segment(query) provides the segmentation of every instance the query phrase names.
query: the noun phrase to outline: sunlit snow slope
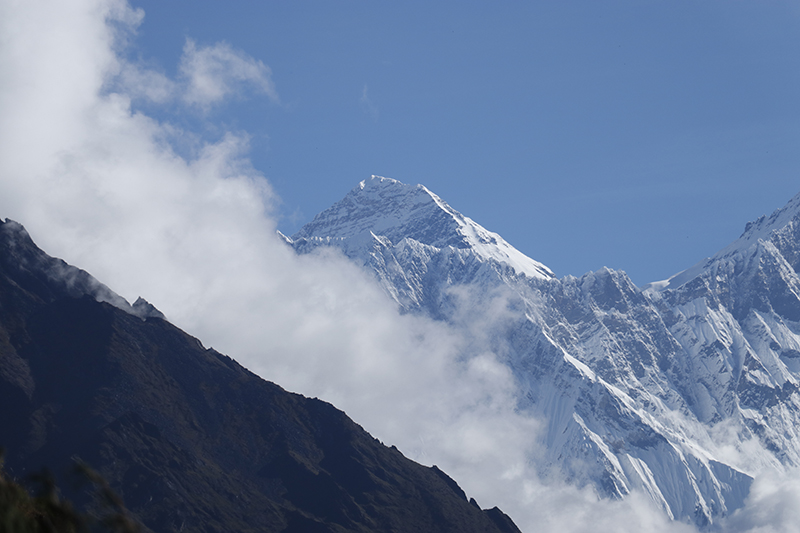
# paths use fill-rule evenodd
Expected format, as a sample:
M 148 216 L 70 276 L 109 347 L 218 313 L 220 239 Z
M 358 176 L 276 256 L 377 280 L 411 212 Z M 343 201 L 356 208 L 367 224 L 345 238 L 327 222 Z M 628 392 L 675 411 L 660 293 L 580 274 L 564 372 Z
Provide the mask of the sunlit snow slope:
M 542 440 L 548 453 L 540 466 L 542 473 L 559 472 L 576 485 L 590 484 L 607 497 L 623 497 L 633 491 L 643 491 L 673 518 L 706 525 L 742 506 L 754 475 L 766 467 L 783 468 L 800 465 L 800 396 L 797 391 L 800 362 L 800 195 L 772 216 L 748 225 L 743 236 L 716 256 L 668 280 L 640 290 L 624 272 L 605 269 L 582 276 L 557 279 L 547 267 L 521 254 L 505 241 L 459 213 L 421 185 L 411 186 L 385 178 L 371 177 L 288 240 L 300 254 L 322 246 L 337 246 L 349 257 L 373 270 L 389 295 L 407 312 L 424 314 L 457 326 L 467 305 L 470 313 L 485 313 L 486 335 L 519 381 L 519 407 L 543 417 L 548 425 Z M 484 304 L 504 298 L 502 318 L 497 317 L 496 306 Z

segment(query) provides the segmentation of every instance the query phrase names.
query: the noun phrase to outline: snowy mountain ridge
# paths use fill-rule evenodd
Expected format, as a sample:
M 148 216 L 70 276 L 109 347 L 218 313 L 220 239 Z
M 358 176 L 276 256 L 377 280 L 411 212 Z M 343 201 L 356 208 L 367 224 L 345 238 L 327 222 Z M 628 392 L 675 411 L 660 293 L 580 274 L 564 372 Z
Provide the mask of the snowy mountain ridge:
M 664 283 L 640 289 L 623 272 L 604 269 L 578 277 L 556 278 L 548 268 L 516 251 L 502 239 L 454 210 L 426 188 L 375 177 L 356 186 L 343 200 L 321 214 L 288 241 L 302 254 L 321 246 L 335 246 L 374 273 L 386 291 L 404 310 L 455 323 L 459 303 L 453 296 L 455 288 L 470 293 L 478 305 L 503 288 L 509 318 L 500 323 L 486 316 L 498 341 L 496 349 L 519 382 L 519 407 L 548 421 L 543 443 L 548 451 L 541 471 L 557 470 L 577 485 L 593 485 L 600 494 L 616 498 L 641 490 L 672 518 L 709 526 L 743 505 L 754 475 L 767 467 L 780 469 L 800 465 L 800 301 L 800 194 L 782 209 L 749 225 L 742 237 L 716 255 Z
M 715 262 L 743 252 L 760 241 L 768 242 L 777 239 L 782 240 L 790 236 L 786 234 L 791 232 L 800 222 L 800 193 L 794 197 L 783 207 L 775 211 L 768 217 L 764 215 L 754 221 L 747 223 L 741 236 L 712 257 L 704 259 L 688 269 L 678 273 L 666 280 L 651 283 L 645 286 L 645 289 L 662 290 L 668 288 L 676 288 L 691 280 L 708 268 Z

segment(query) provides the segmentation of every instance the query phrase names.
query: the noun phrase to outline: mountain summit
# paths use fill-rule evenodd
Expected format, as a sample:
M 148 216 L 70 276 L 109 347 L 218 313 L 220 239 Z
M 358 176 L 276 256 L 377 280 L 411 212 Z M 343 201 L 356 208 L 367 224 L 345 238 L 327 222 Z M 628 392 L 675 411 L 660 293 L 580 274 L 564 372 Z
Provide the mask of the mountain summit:
M 344 199 L 319 214 L 291 238 L 297 248 L 322 244 L 336 244 L 347 249 L 349 243 L 380 236 L 384 244 L 397 245 L 407 239 L 432 248 L 441 249 L 449 247 L 460 250 L 469 249 L 485 260 L 498 262 L 509 266 L 519 273 L 530 277 L 547 279 L 555 277 L 551 270 L 542 264 L 529 258 L 511 246 L 498 234 L 490 232 L 452 208 L 440 198 L 422 185 L 410 186 L 393 179 L 373 175 L 370 179 L 362 181 Z
M 516 251 L 502 239 L 454 210 L 423 186 L 411 186 L 376 176 L 356 186 L 342 201 L 323 212 L 288 241 L 302 254 L 321 246 L 333 246 L 374 272 L 387 294 L 408 312 L 423 314 L 459 328 L 460 306 L 502 293 L 508 297 L 503 321 L 475 304 L 468 312 L 487 315 L 476 322 L 518 381 L 518 407 L 546 420 L 544 435 L 532 436 L 547 450 L 539 465 L 543 472 L 555 470 L 576 485 L 592 485 L 599 493 L 616 499 L 637 491 L 648 496 L 671 518 L 706 526 L 719 521 L 743 505 L 754 476 L 766 468 L 783 469 L 800 466 L 800 305 L 800 194 L 773 215 L 749 224 L 742 236 L 726 249 L 666 282 L 640 290 L 624 272 L 604 269 L 578 277 L 556 278 L 548 268 Z

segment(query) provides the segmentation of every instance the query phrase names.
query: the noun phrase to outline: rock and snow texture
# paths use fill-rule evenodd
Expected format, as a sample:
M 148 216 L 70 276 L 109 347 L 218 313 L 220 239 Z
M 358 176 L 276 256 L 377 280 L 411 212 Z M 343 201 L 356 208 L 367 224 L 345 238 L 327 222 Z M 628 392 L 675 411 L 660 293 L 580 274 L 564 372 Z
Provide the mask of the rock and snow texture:
M 323 243 L 359 248 L 375 239 L 385 245 L 398 245 L 405 240 L 437 249 L 452 248 L 458 250 L 468 250 L 484 260 L 501 262 L 513 268 L 519 273 L 535 278 L 553 278 L 554 274 L 542 264 L 529 258 L 511 246 L 497 234 L 488 231 L 451 208 L 436 195 L 422 185 L 410 186 L 389 178 L 373 176 L 368 180 L 363 181 L 341 201 L 317 216 L 291 238 L 299 247 L 303 241 L 313 246 Z
M 371 177 L 287 240 L 301 254 L 322 246 L 334 246 L 373 271 L 388 294 L 405 310 L 457 324 L 467 300 L 471 313 L 486 313 L 487 334 L 519 382 L 519 406 L 547 420 L 544 442 L 547 452 L 541 471 L 556 469 L 579 486 L 589 484 L 608 497 L 623 497 L 635 489 L 648 495 L 672 518 L 706 525 L 742 506 L 754 475 L 766 467 L 783 468 L 800 465 L 800 397 L 797 386 L 800 374 L 800 194 L 784 208 L 747 226 L 741 238 L 712 258 L 664 282 L 639 289 L 624 272 L 605 269 L 579 277 L 557 278 L 547 267 L 523 255 L 505 241 L 454 210 L 423 186 L 410 186 L 387 178 Z M 488 315 L 496 306 L 477 303 L 504 298 L 502 318 Z

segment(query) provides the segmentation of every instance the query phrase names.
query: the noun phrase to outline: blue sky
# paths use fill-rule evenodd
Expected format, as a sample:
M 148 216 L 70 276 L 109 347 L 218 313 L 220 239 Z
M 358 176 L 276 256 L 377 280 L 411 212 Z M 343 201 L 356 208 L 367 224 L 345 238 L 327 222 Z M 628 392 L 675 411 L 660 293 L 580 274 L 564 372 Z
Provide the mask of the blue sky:
M 280 102 L 253 93 L 203 114 L 172 114 L 165 107 L 147 111 L 211 138 L 225 130 L 244 131 L 251 136 L 251 159 L 282 199 L 280 229 L 290 234 L 371 173 L 426 185 L 462 213 L 501 235 L 526 254 L 550 266 L 559 276 L 579 274 L 605 266 L 626 270 L 638 285 L 668 276 L 717 251 L 740 234 L 746 222 L 780 207 L 800 190 L 800 7 L 793 2 L 693 1 L 535 2 L 300 2 L 134 1 L 146 14 L 130 52 L 169 75 L 174 74 L 187 37 L 201 46 L 223 41 L 269 66 Z

